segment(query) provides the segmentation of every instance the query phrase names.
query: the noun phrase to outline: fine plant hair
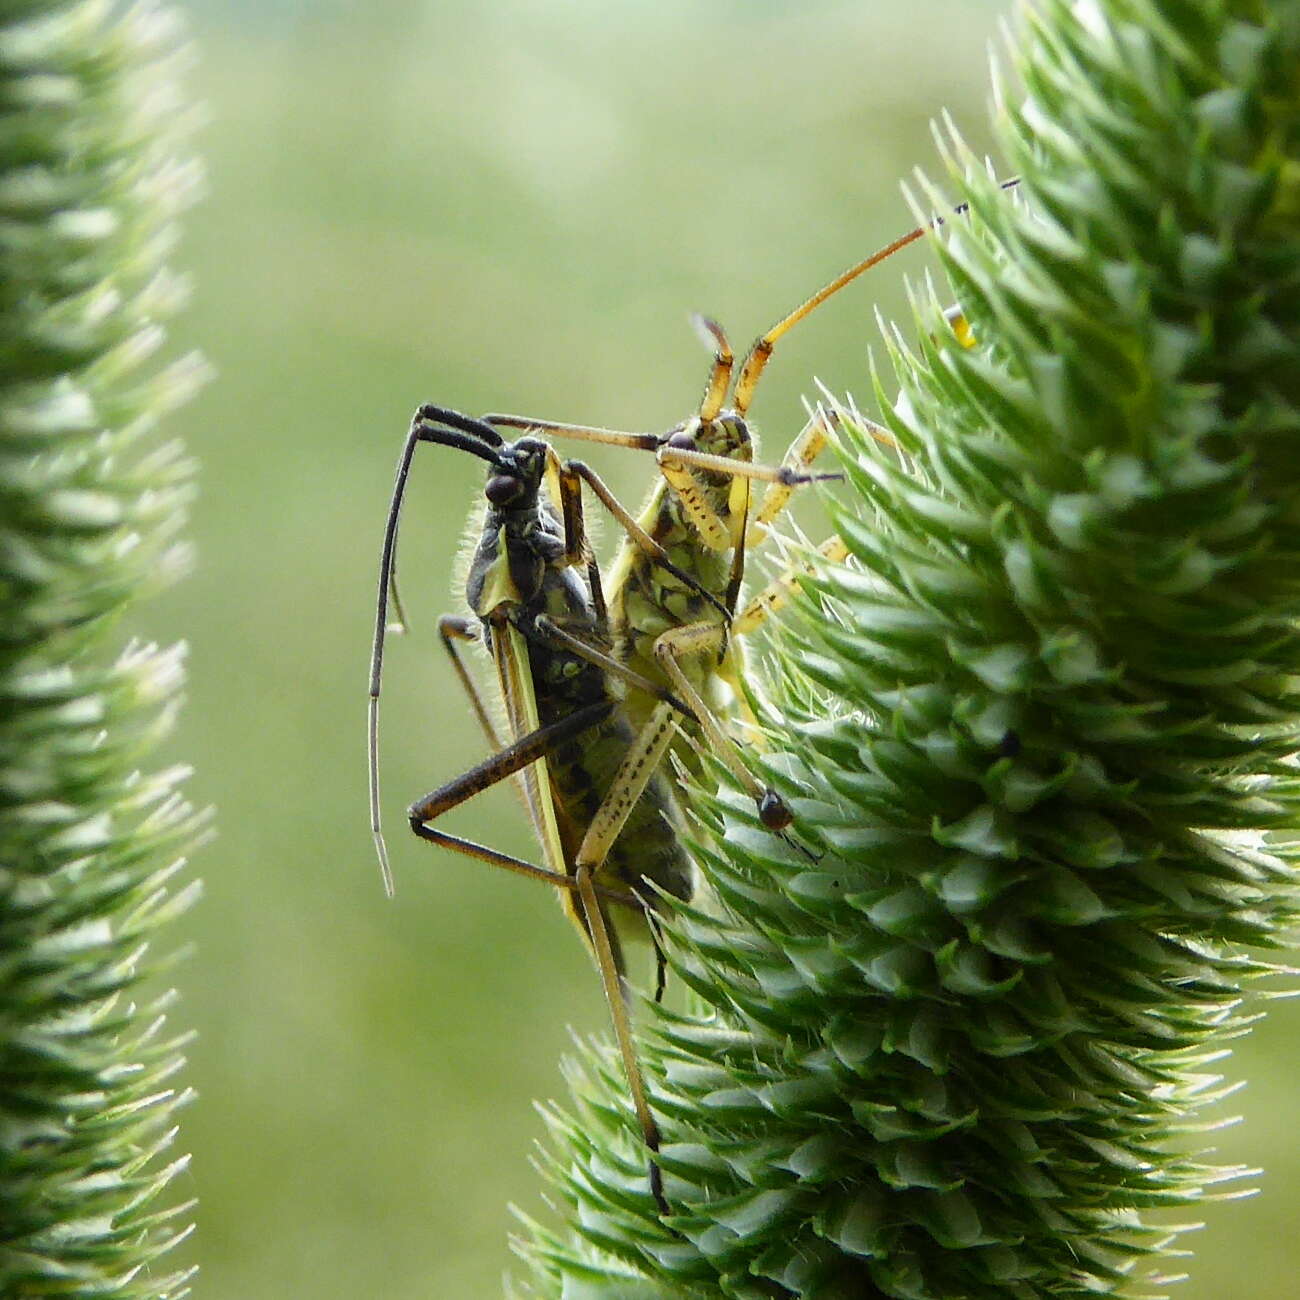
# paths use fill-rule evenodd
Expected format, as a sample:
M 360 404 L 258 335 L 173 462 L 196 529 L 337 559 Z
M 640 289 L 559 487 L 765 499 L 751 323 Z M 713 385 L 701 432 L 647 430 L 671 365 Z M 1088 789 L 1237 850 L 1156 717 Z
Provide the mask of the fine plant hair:
M 161 325 L 184 295 L 167 266 L 177 214 L 193 196 L 195 172 L 183 149 L 188 116 L 174 78 L 181 45 L 172 15 L 155 6 L 13 0 L 0 15 L 0 648 L 0 1297 L 174 1298 L 187 1293 L 186 1271 L 165 1255 L 186 1233 L 187 1212 L 171 1182 L 186 1161 L 172 1149 L 178 1107 L 187 1097 L 179 1078 L 181 1036 L 168 1026 L 157 972 L 175 944 L 165 928 L 195 893 L 177 875 L 200 821 L 178 792 L 183 770 L 151 766 L 177 705 L 183 649 L 133 641 L 123 612 L 183 570 L 187 556 L 179 535 L 192 472 L 179 447 L 158 437 L 159 419 L 190 393 L 203 372 L 193 359 L 160 365 Z
M 667 903 L 670 968 L 694 1001 L 687 1014 L 645 1005 L 642 1057 L 662 1135 L 667 1218 L 647 1196 L 639 1137 L 609 1048 L 584 1047 L 570 1067 L 571 1104 L 552 1110 L 544 1173 L 564 1224 L 523 1219 L 528 1295 L 941 1300 L 1160 1294 L 1185 1264 L 1179 1226 L 1239 1187 L 1242 1171 L 1216 1165 L 1204 1148 L 1225 1047 L 1255 1014 L 1242 991 L 1279 971 L 1266 957 L 1295 923 L 1295 825 L 1300 592 L 1300 5 L 1294 0 L 1042 0 L 1020 12 L 996 115 L 1001 171 L 1023 178 L 1013 197 L 945 131 L 946 186 L 921 186 L 918 217 L 965 202 L 971 211 L 934 234 L 947 285 L 916 294 L 912 322 L 885 330 L 890 370 L 875 377 L 876 414 L 898 446 L 882 445 L 848 401 L 837 404 L 845 487 L 830 504 L 850 559 L 817 564 L 768 641 L 769 774 L 820 857 L 813 863 L 763 831 L 720 767 L 690 801 L 705 893 L 692 904 Z M 942 314 L 955 301 L 971 322 L 974 345 L 965 348 Z

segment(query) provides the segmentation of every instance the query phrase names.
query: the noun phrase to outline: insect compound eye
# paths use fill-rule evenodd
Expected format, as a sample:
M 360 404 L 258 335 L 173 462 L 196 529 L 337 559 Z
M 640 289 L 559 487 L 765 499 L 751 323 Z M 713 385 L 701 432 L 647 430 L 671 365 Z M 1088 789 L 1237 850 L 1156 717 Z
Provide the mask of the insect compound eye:
M 485 496 L 492 505 L 500 507 L 507 505 L 518 498 L 524 491 L 523 483 L 518 478 L 508 475 L 495 475 L 488 479 L 485 489 Z
M 696 441 L 694 435 L 686 430 L 681 430 L 668 437 L 666 445 L 670 448 L 678 450 L 696 450 Z

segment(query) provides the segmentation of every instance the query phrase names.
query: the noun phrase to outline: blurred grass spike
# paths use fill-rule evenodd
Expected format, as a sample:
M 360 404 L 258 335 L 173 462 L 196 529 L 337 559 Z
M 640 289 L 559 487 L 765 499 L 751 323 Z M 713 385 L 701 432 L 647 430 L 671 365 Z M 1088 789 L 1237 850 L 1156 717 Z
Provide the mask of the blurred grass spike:
M 190 57 L 176 11 L 166 4 L 72 4 L 25 0 L 0 10 L 0 829 L 0 1296 L 178 1300 L 189 1293 L 192 1262 L 171 1256 L 190 1233 L 188 1158 L 178 1147 L 178 1113 L 195 1095 L 180 1079 L 189 1034 L 172 1026 L 173 995 L 158 983 L 177 956 L 174 924 L 201 892 L 186 863 L 208 819 L 183 796 L 188 766 L 158 757 L 179 710 L 186 648 L 140 637 L 139 603 L 169 586 L 191 566 L 186 530 L 195 467 L 180 444 L 159 429 L 207 375 L 197 356 L 166 360 L 166 325 L 187 295 L 172 265 L 177 218 L 195 198 L 200 168 L 191 156 Z

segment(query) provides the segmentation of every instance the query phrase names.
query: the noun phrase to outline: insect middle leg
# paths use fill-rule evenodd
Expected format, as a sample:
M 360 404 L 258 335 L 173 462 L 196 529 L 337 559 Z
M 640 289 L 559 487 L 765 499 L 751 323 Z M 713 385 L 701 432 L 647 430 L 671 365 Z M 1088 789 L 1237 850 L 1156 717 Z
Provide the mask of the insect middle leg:
M 673 562 L 666 551 L 641 525 L 593 469 L 581 461 L 569 460 L 559 465 L 560 498 L 567 536 L 579 540 L 582 551 L 588 550 L 582 502 L 582 488 L 584 483 L 620 526 L 630 541 L 642 551 L 650 562 L 669 573 L 678 581 L 715 606 L 725 618 L 730 614 L 721 601 Z M 584 557 L 587 564 L 588 580 L 599 620 L 603 622 L 606 614 L 603 590 L 598 566 L 588 553 Z
M 487 789 L 525 769 L 561 745 L 605 721 L 614 709 L 613 702 L 600 702 L 559 722 L 540 727 L 412 804 L 407 814 L 412 830 L 418 837 L 494 866 L 498 866 L 571 893 L 577 888 L 572 876 L 543 867 L 470 840 L 437 829 L 430 823 Z M 632 891 L 601 889 L 607 899 L 631 907 L 642 906 Z
M 656 661 L 677 692 L 688 705 L 714 753 L 726 765 L 740 785 L 755 802 L 760 821 L 768 829 L 779 833 L 793 822 L 793 814 L 783 799 L 772 788 L 761 785 L 741 757 L 736 741 L 727 733 L 682 666 L 681 659 L 716 655 L 721 663 L 727 654 L 728 630 L 721 623 L 697 622 L 666 631 L 655 640 L 654 653 Z
M 786 464 L 776 468 L 664 447 L 659 461 L 667 482 L 684 500 L 697 503 L 694 522 L 701 536 L 717 550 L 731 550 L 732 560 L 726 589 L 721 598 L 701 588 L 698 582 L 672 562 L 664 550 L 625 509 L 594 472 L 580 462 L 570 461 L 561 466 L 560 481 L 566 529 L 572 537 L 581 534 L 581 492 L 583 483 L 592 490 L 650 562 L 672 574 L 683 585 L 706 597 L 721 618 L 664 632 L 656 643 L 655 656 L 665 676 L 677 690 L 676 698 L 612 657 L 548 624 L 550 632 L 576 654 L 622 680 L 633 689 L 675 705 L 679 711 L 695 717 L 713 747 L 754 800 L 762 823 L 770 829 L 783 830 L 792 819 L 787 806 L 773 790 L 760 784 L 747 769 L 736 747 L 676 662 L 680 657 L 716 654 L 721 662 L 728 644 L 728 629 L 743 579 L 750 481 L 756 478 L 769 483 L 769 492 L 783 486 L 787 494 L 768 512 L 769 518 L 779 513 L 794 485 L 812 478 L 799 467 L 803 459 L 809 463 L 827 442 L 823 416 L 814 416 L 788 455 Z M 716 469 L 733 476 L 732 502 L 725 520 L 712 510 L 694 478 L 695 466 L 702 461 L 703 468 Z M 599 592 L 599 573 L 593 562 L 589 567 L 593 592 Z
M 456 676 L 470 703 L 471 709 L 488 742 L 490 750 L 497 751 L 503 748 L 482 698 L 481 693 L 457 647 L 461 643 L 476 643 L 480 637 L 474 623 L 462 617 L 448 614 L 440 616 L 437 626 L 439 636 L 451 662 Z

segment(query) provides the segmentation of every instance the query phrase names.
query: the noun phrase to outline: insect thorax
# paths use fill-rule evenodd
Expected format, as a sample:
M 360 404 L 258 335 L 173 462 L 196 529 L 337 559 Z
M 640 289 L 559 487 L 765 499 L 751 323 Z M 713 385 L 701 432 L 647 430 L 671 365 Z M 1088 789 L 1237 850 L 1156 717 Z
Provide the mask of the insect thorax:
M 719 609 L 658 563 L 636 550 L 632 555 L 623 580 L 610 595 L 610 612 L 616 653 L 630 668 L 660 684 L 668 685 L 654 658 L 654 643 L 664 631 L 698 622 L 721 621 Z M 715 549 L 703 543 L 694 521 L 677 493 L 661 481 L 648 501 L 640 521 L 676 566 L 719 600 L 725 595 L 731 574 L 732 551 Z M 753 456 L 753 442 L 744 418 L 728 410 L 706 424 L 692 419 L 677 432 L 684 447 L 688 439 L 692 450 L 730 460 L 749 461 Z M 731 520 L 735 475 L 696 467 L 692 476 L 704 501 L 723 522 Z M 688 657 L 681 661 L 684 671 L 709 702 L 719 702 L 713 662 Z M 632 696 L 627 703 L 634 718 L 647 714 L 651 703 Z
M 533 501 L 528 507 L 504 510 L 489 505 L 484 516 L 482 531 L 470 562 L 465 584 L 466 598 L 475 615 L 486 622 L 498 607 L 541 608 L 538 604 L 546 577 L 564 552 L 562 527 L 552 508 Z

